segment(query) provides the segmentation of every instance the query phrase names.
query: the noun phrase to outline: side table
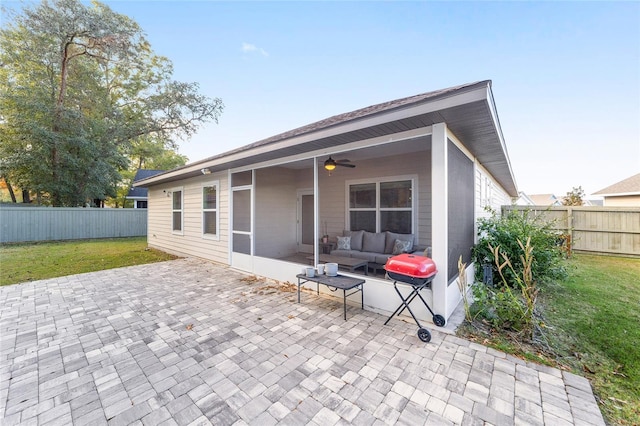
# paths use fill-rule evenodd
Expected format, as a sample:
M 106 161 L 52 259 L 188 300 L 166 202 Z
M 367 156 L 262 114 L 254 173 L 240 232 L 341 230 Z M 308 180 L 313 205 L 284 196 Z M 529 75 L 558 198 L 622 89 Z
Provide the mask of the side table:
M 330 254 L 331 252 L 335 247 L 335 244 L 337 243 L 332 242 L 322 243 L 324 242 L 319 242 L 319 246 L 322 252 L 322 254 Z

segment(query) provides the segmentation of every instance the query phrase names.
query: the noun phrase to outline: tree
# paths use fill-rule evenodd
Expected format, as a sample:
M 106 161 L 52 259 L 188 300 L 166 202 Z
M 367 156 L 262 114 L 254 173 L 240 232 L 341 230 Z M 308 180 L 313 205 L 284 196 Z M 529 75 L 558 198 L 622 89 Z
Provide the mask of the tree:
M 584 205 L 584 201 L 585 193 L 583 189 L 579 186 L 580 187 L 575 187 L 570 191 L 563 197 L 562 204 L 566 206 L 580 206 Z
M 80 206 L 90 199 L 103 199 L 108 196 L 115 196 L 121 177 L 120 172 L 129 168 L 129 157 L 144 140 L 152 140 L 167 150 L 175 149 L 175 139 L 190 137 L 204 121 L 217 120 L 223 109 L 222 100 L 208 98 L 198 93 L 198 84 L 172 81 L 172 64 L 168 59 L 154 54 L 141 29 L 133 20 L 96 1 L 87 6 L 76 0 L 44 0 L 41 4 L 25 8 L 19 13 L 3 10 L 12 21 L 0 31 L 0 160 L 0 175 L 7 177 L 18 187 L 46 195 L 54 206 Z
M 125 198 L 130 190 L 133 180 L 138 169 L 169 170 L 187 164 L 187 157 L 179 154 L 172 149 L 166 148 L 162 140 L 152 137 L 140 137 L 132 145 L 132 149 L 129 155 L 130 161 L 130 167 L 121 173 L 122 179 L 117 190 L 117 195 L 110 204 L 115 207 L 126 207 L 126 202 Z M 128 205 L 133 205 L 132 200 Z

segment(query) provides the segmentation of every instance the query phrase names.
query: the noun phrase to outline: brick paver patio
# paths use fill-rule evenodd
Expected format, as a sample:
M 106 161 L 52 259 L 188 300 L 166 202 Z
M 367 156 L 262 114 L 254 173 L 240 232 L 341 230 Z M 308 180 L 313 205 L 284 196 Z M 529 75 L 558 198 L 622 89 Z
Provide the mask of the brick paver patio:
M 552 368 L 534 365 L 434 329 L 432 342 L 424 344 L 416 337 L 416 324 L 395 320 L 383 327 L 386 317 L 350 306 L 346 323 L 342 318 L 342 302 L 304 293 L 302 304 L 296 304 L 293 289 L 276 289 L 272 283 L 252 280 L 236 271 L 193 258 L 85 274 L 0 288 L 0 417 L 2 425 L 25 424 L 54 425 L 82 424 L 137 425 L 240 424 L 314 424 L 325 426 L 336 424 L 430 424 L 501 425 L 516 424 L 583 425 L 604 424 L 587 379 Z

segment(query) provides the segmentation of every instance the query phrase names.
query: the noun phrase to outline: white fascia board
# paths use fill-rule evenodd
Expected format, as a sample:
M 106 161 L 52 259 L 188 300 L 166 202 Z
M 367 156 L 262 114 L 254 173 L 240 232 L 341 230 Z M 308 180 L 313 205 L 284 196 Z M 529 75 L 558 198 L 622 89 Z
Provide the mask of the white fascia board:
M 147 185 L 159 181 L 198 171 L 202 168 L 213 167 L 248 157 L 305 143 L 386 123 L 413 116 L 421 115 L 441 110 L 471 103 L 487 99 L 489 93 L 487 85 L 469 91 L 416 105 L 411 105 L 387 112 L 382 112 L 371 117 L 364 117 L 351 121 L 279 141 L 234 153 L 208 161 L 204 160 L 174 171 L 152 177 L 139 181 Z M 307 153 L 306 158 L 310 157 Z
M 494 124 L 501 146 L 503 152 L 508 166 L 510 176 L 515 188 L 515 193 L 518 194 L 517 185 L 509 156 L 504 138 L 498 116 L 491 88 L 488 84 L 486 90 L 486 97 L 492 117 L 492 120 Z M 512 194 L 508 194 L 512 196 Z
M 598 197 L 612 197 L 631 196 L 635 196 L 640 195 L 640 192 L 636 192 L 638 191 L 634 192 L 618 193 L 601 194 L 597 194 Z M 597 195 L 595 194 L 593 194 L 591 195 Z

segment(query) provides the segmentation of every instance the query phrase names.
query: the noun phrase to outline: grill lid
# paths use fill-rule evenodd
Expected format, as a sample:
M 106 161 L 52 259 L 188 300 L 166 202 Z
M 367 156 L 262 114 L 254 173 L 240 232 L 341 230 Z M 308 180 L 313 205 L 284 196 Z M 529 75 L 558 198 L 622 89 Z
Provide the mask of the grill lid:
M 424 256 L 409 254 L 399 254 L 388 259 L 385 265 L 385 271 L 416 278 L 428 278 L 434 276 L 437 272 L 436 266 L 432 259 Z

